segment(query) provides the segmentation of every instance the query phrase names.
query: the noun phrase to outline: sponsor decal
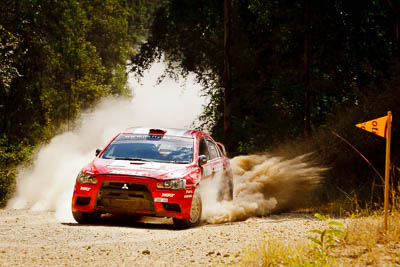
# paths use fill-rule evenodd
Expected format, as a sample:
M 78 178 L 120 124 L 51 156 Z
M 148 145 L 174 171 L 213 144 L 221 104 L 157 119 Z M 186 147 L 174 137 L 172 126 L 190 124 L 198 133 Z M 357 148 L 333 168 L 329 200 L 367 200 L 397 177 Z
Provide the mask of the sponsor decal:
M 126 170 L 113 170 L 112 169 L 111 174 L 127 175 L 139 175 L 140 173 L 136 171 Z
M 173 193 L 162 193 L 162 197 L 174 197 L 175 194 Z
M 168 198 L 162 198 L 156 197 L 155 199 L 154 197 L 154 202 L 164 202 L 164 203 L 168 202 Z
M 89 191 L 92 189 L 89 187 L 82 186 L 81 185 L 80 190 L 85 191 Z
M 189 194 L 193 194 L 193 190 L 186 190 L 186 193 Z
M 184 195 L 184 198 L 192 198 L 192 195 Z

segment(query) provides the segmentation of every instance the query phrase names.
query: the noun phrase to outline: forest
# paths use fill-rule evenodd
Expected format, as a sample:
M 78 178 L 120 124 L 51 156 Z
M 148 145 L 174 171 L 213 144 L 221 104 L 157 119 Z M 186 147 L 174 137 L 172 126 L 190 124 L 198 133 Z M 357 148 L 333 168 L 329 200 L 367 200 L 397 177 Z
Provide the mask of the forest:
M 202 92 L 210 100 L 195 125 L 210 132 L 215 139 L 224 141 L 230 156 L 254 153 L 272 153 L 286 157 L 309 153 L 310 161 L 328 168 L 324 184 L 315 197 L 325 203 L 339 198 L 354 197 L 359 205 L 380 205 L 382 201 L 382 182 L 364 159 L 336 135 L 340 136 L 354 145 L 383 175 L 385 155 L 385 140 L 356 128 L 355 124 L 383 116 L 390 110 L 393 114 L 392 143 L 392 201 L 400 191 L 399 176 L 400 157 L 399 150 L 400 79 L 400 0 L 328 0 L 324 1 L 308 0 L 195 0 L 108 0 L 104 1 L 72 0 L 45 1 L 35 0 L 4 0 L 0 5 L 0 206 L 5 204 L 14 188 L 18 165 L 29 161 L 37 146 L 47 142 L 55 135 L 73 127 L 73 121 L 83 111 L 91 108 L 103 97 L 110 95 L 129 96 L 130 92 L 126 87 L 128 71 L 139 77 L 155 62 L 165 58 L 168 67 L 165 75 L 173 77 L 194 73 L 204 88 Z M 226 12 L 229 3 L 229 31 L 230 93 L 228 99 L 224 73 L 226 58 Z M 227 104 L 229 108 L 229 117 L 225 117 Z

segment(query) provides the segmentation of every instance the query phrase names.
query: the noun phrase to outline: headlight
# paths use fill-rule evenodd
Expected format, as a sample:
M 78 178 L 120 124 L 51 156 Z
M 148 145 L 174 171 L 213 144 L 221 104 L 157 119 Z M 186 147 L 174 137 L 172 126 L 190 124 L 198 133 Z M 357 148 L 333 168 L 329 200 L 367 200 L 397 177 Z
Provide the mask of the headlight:
M 157 183 L 156 186 L 159 189 L 184 189 L 186 185 L 186 180 L 182 179 L 178 179 L 180 180 L 169 180 Z
M 98 181 L 97 178 L 94 177 L 86 173 L 82 172 L 80 172 L 77 177 L 76 181 L 81 184 L 97 184 Z

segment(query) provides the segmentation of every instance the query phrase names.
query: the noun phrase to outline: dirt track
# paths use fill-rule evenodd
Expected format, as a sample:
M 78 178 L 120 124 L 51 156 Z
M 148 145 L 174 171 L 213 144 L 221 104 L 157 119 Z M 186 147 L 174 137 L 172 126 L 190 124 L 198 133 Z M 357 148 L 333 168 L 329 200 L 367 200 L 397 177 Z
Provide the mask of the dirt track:
M 176 230 L 168 219 L 147 219 L 143 222 L 122 223 L 114 218 L 103 218 L 101 225 L 80 225 L 73 223 L 62 223 L 55 218 L 54 213 L 48 212 L 36 212 L 25 210 L 0 210 L 0 266 L 150 266 L 174 266 L 225 265 L 238 264 L 242 256 L 247 249 L 258 245 L 260 241 L 270 237 L 279 238 L 283 241 L 298 240 L 303 239 L 308 235 L 307 231 L 318 227 L 323 224 L 308 214 L 286 214 L 260 218 L 251 218 L 245 221 L 216 225 L 203 225 L 196 228 L 184 230 Z

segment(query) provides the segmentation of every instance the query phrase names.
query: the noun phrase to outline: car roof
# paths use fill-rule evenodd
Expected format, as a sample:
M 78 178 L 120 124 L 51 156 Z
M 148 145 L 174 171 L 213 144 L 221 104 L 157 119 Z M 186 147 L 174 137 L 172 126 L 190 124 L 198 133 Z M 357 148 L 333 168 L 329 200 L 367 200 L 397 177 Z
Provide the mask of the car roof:
M 164 131 L 163 135 L 170 136 L 189 137 L 193 137 L 198 133 L 200 133 L 200 131 L 187 129 L 173 128 L 167 128 L 147 127 L 131 127 L 126 129 L 121 133 L 130 134 L 149 134 L 151 130 L 152 131 Z

